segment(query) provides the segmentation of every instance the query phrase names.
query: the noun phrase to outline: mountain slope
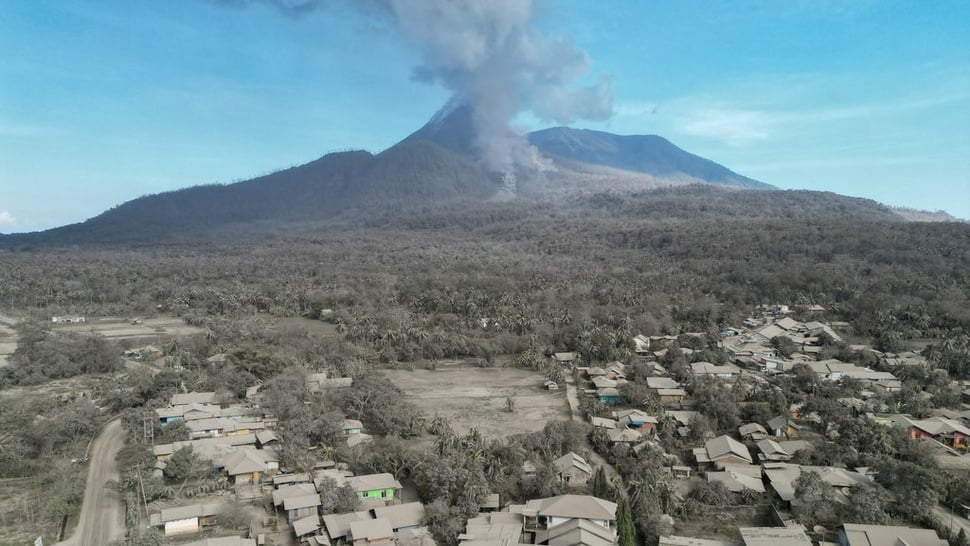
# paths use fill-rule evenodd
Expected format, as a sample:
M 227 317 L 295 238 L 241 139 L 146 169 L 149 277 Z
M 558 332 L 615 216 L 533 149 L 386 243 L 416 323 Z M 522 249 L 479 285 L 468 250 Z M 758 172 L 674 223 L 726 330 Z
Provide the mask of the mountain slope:
M 683 178 L 711 184 L 736 186 L 755 189 L 776 189 L 772 186 L 740 175 L 714 162 L 683 150 L 662 137 L 654 135 L 633 135 L 625 136 L 592 130 L 557 127 L 529 133 L 529 142 L 545 153 L 582 162 L 649 174 L 653 176 L 672 179 Z
M 428 123 L 389 149 L 376 155 L 363 151 L 330 154 L 305 164 L 235 184 L 200 186 L 138 198 L 118 206 L 84 222 L 39 233 L 2 236 L 0 242 L 18 244 L 117 242 L 188 236 L 214 232 L 265 231 L 341 217 L 350 218 L 461 201 L 481 203 L 518 197 L 537 197 L 551 204 L 567 199 L 583 199 L 602 192 L 635 193 L 658 188 L 698 183 L 751 188 L 773 188 L 735 173 L 718 164 L 689 153 L 656 136 L 620 136 L 602 132 L 557 128 L 531 133 L 528 140 L 552 158 L 552 167 L 519 173 L 512 187 L 476 159 L 473 116 L 470 106 L 454 102 L 441 109 Z
M 56 240 L 61 243 L 96 241 L 115 241 L 212 229 L 230 225 L 264 222 L 279 224 L 326 219 L 357 209 L 382 210 L 464 199 L 486 199 L 496 193 L 498 186 L 494 177 L 471 159 L 428 142 L 409 142 L 397 145 L 376 155 L 363 151 L 333 153 L 308 163 L 235 184 L 198 186 L 138 198 L 115 207 L 87 221 L 38 233 L 8 236 L 4 239 Z

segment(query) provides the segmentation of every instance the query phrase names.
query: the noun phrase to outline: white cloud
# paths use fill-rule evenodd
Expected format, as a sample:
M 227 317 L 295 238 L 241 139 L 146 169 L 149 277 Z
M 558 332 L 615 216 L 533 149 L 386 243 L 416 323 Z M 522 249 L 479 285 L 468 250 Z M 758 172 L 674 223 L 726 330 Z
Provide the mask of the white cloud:
M 731 145 L 742 145 L 765 140 L 771 136 L 773 126 L 775 122 L 770 115 L 759 111 L 735 109 L 703 109 L 692 112 L 687 115 L 682 128 L 684 132 L 691 135 L 719 140 Z
M 6 211 L 0 211 L 0 225 L 12 225 L 17 223 L 16 219 L 10 212 Z

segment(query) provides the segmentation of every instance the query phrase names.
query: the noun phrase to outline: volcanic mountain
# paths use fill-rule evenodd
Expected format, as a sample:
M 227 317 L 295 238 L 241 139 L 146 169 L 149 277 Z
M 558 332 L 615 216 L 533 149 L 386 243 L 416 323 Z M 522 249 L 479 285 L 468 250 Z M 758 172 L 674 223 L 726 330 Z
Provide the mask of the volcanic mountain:
M 0 238 L 4 243 L 56 241 L 62 243 L 142 239 L 203 232 L 231 226 L 281 226 L 304 222 L 353 217 L 459 201 L 470 202 L 504 201 L 518 196 L 537 197 L 548 202 L 611 191 L 630 192 L 695 183 L 761 189 L 773 187 L 747 178 L 711 161 L 689 153 L 658 136 L 622 136 L 596 131 L 555 128 L 528 134 L 528 141 L 546 156 L 547 169 L 518 178 L 514 187 L 503 182 L 501 174 L 490 171 L 477 159 L 474 128 L 469 107 L 461 105 L 444 108 L 423 127 L 391 147 L 377 154 L 361 151 L 334 153 L 295 167 L 234 184 L 199 186 L 133 199 L 84 222 L 34 234 L 8 235 Z

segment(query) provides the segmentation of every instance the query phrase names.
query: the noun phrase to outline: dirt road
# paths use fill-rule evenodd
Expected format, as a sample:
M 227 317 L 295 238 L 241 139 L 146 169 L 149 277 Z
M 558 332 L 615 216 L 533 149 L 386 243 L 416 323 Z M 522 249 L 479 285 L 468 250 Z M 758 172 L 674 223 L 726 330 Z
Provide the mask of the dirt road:
M 109 544 L 113 541 L 123 539 L 125 534 L 124 509 L 118 493 L 105 487 L 106 481 L 119 479 L 119 472 L 115 458 L 124 443 L 124 432 L 119 419 L 108 423 L 92 444 L 89 456 L 90 463 L 81 513 L 79 522 L 72 536 L 59 544 L 74 546 L 101 546 Z
M 934 515 L 939 522 L 943 525 L 951 528 L 954 536 L 959 533 L 961 529 L 970 537 L 970 521 L 958 514 L 953 513 L 950 509 L 941 505 L 937 505 L 933 511 Z

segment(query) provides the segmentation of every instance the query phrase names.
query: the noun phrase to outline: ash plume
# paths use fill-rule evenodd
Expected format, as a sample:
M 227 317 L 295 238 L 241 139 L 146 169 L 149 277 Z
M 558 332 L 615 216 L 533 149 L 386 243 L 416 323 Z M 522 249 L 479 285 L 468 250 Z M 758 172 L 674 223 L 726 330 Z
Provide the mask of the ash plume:
M 352 8 L 369 17 L 374 17 L 415 44 L 421 50 L 422 62 L 413 71 L 414 80 L 443 86 L 452 92 L 452 97 L 438 117 L 463 104 L 470 105 L 475 133 L 474 144 L 481 160 L 492 171 L 508 174 L 520 169 L 540 169 L 539 155 L 510 124 L 518 113 L 529 111 L 544 122 L 567 125 L 579 119 L 604 120 L 612 115 L 613 98 L 610 79 L 602 77 L 593 85 L 578 85 L 579 80 L 590 71 L 590 57 L 564 36 L 544 36 L 536 27 L 537 3 L 530 0 L 360 0 L 349 3 L 318 0 L 220 0 L 225 3 L 240 5 L 261 3 L 273 6 L 291 15 L 299 15 L 317 9 Z

